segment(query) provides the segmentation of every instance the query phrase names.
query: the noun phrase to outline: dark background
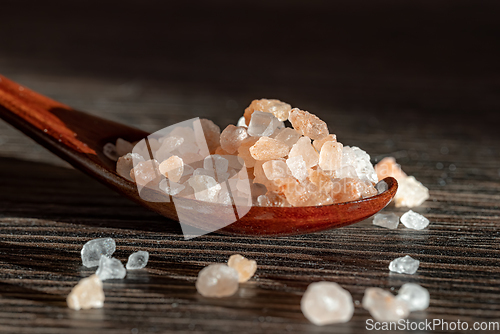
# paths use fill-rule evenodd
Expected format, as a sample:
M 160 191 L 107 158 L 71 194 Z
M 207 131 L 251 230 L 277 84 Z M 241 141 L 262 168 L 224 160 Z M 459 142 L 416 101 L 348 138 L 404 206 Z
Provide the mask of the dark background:
M 362 333 L 370 316 L 357 302 L 353 319 L 349 323 L 323 327 L 312 326 L 300 312 L 300 299 L 308 284 L 322 280 L 337 282 L 361 302 L 365 288 L 377 286 L 396 293 L 403 283 L 419 283 L 431 292 L 430 309 L 410 314 L 410 319 L 443 319 L 456 322 L 500 319 L 500 233 L 498 228 L 500 220 L 500 64 L 500 1 L 492 1 L 221 1 L 0 1 L 0 74 L 73 107 L 145 129 L 152 132 L 191 117 L 209 117 L 222 127 L 235 122 L 253 98 L 277 98 L 321 116 L 343 144 L 360 146 L 370 154 L 374 162 L 387 155 L 395 156 L 405 171 L 430 188 L 430 199 L 414 210 L 428 217 L 432 223 L 422 232 L 408 229 L 387 230 L 373 226 L 370 219 L 344 228 L 308 235 L 277 238 L 249 238 L 211 234 L 185 242 L 177 224 L 128 201 L 76 170 L 59 167 L 68 165 L 2 121 L 0 126 L 0 333 L 152 333 L 196 331 L 200 333 Z M 65 297 L 78 280 L 94 272 L 81 266 L 80 249 L 89 239 L 112 236 L 118 242 L 115 256 L 124 262 L 132 251 L 145 250 L 151 253 L 147 269 L 129 274 L 125 280 L 104 281 L 106 301 L 103 309 L 75 312 L 66 308 Z M 256 260 L 259 266 L 256 277 L 241 286 L 237 295 L 219 300 L 200 297 L 193 285 L 199 270 L 211 263 L 224 261 L 236 252 Z M 416 275 L 388 273 L 389 261 L 406 254 L 422 261 Z M 401 215 L 408 209 L 389 207 L 383 210 Z

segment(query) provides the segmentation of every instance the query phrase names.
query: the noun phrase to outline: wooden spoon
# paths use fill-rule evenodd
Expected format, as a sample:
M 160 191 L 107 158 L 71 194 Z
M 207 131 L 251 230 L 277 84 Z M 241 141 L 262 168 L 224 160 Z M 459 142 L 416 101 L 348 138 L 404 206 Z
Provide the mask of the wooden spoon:
M 0 117 L 72 165 L 123 195 L 164 216 L 179 221 L 176 206 L 180 204 L 193 209 L 188 211 L 189 219 L 182 218 L 183 225 L 188 221 L 191 226 L 209 231 L 217 231 L 225 234 L 261 236 L 270 235 L 282 236 L 308 233 L 346 226 L 370 217 L 385 207 L 395 195 L 397 188 L 397 181 L 390 177 L 383 180 L 387 185 L 387 190 L 375 196 L 356 201 L 316 207 L 253 207 L 244 215 L 231 224 L 219 229 L 222 205 L 183 199 L 175 205 L 167 195 L 152 192 L 152 196 L 158 198 L 157 203 L 142 200 L 134 183 L 123 178 L 115 172 L 115 162 L 107 158 L 103 153 L 103 146 L 120 138 L 130 141 L 135 141 L 148 137 L 148 133 L 125 125 L 80 112 L 28 89 L 0 75 Z M 186 215 L 185 209 L 182 216 Z

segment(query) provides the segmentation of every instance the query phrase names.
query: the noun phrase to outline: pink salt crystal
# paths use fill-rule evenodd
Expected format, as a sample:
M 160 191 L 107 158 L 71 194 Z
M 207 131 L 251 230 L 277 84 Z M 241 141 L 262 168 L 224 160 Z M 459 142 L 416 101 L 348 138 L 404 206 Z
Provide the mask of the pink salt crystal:
M 191 164 L 203 161 L 204 157 L 197 153 L 193 153 L 189 152 L 182 155 L 182 158 L 185 164 Z
M 308 174 L 308 169 L 306 164 L 301 154 L 287 159 L 286 162 L 287 167 L 289 168 L 290 172 L 297 180 L 301 182 L 307 178 Z
M 407 177 L 407 173 L 403 172 L 400 165 L 396 163 L 395 157 L 386 157 L 376 164 L 374 168 L 379 180 L 381 180 L 387 177 L 394 177 L 399 181 Z
M 267 177 L 263 168 L 264 161 L 256 161 L 254 168 L 253 175 L 254 173 L 254 178 L 253 182 L 263 184 L 265 184 L 269 182 L 269 180 Z
M 251 146 L 249 150 L 252 157 L 257 160 L 269 160 L 281 158 L 287 155 L 290 149 L 286 144 L 275 139 L 270 138 L 266 137 L 260 137 L 258 141 L 252 146 Z
M 196 142 L 196 141 L 193 128 L 187 127 L 177 126 L 170 132 L 170 136 L 181 137 L 184 139 L 184 144 L 188 144 L 188 143 L 192 144 Z
M 321 139 L 329 134 L 327 124 L 314 115 L 306 111 L 301 110 L 297 108 L 295 108 L 290 111 L 289 119 L 294 129 L 298 131 L 301 134 L 315 140 L 317 139 Z
M 230 153 L 226 151 L 220 146 L 218 147 L 217 147 L 214 153 L 222 156 L 226 155 L 230 155 Z
M 220 135 L 220 145 L 222 149 L 231 154 L 236 152 L 242 141 L 248 137 L 247 129 L 244 127 L 237 127 L 233 125 L 228 125 Z
M 319 161 L 319 155 L 318 153 L 311 144 L 311 141 L 309 137 L 301 137 L 292 147 L 288 155 L 289 159 L 301 155 L 306 164 L 307 168 L 310 168 L 317 165 Z
M 121 138 L 118 138 L 116 141 L 116 151 L 119 156 L 123 156 L 127 154 L 132 152 L 133 148 L 133 145 L 129 142 Z
M 200 270 L 196 283 L 196 290 L 202 295 L 206 297 L 215 297 L 217 298 L 231 296 L 238 290 L 238 286 L 239 274 L 235 269 L 230 267 L 225 264 L 212 264 Z
M 313 141 L 313 145 L 316 149 L 319 153 L 324 143 L 329 142 L 337 142 L 336 135 L 334 134 L 330 134 L 320 139 L 318 139 Z
M 135 164 L 139 164 L 137 163 L 141 162 L 145 160 L 139 154 L 135 153 L 129 153 L 119 158 L 116 166 L 116 170 L 119 175 L 131 181 L 132 181 L 132 179 L 130 175 L 132 173 L 130 173 L 134 165 Z
M 170 136 L 166 138 L 164 138 L 158 151 L 171 152 L 176 149 L 184 143 L 184 137 Z M 153 152 L 154 152 L 153 148 L 151 148 Z
M 286 127 L 276 131 L 276 136 L 275 134 L 274 139 L 278 140 L 284 143 L 290 147 L 292 147 L 298 140 L 301 136 L 297 131 L 291 128 Z
M 268 191 L 265 195 L 261 195 L 257 197 L 257 202 L 259 206 L 268 207 L 291 207 L 290 203 L 286 200 L 286 198 L 283 193 L 279 193 L 272 191 Z
M 331 193 L 333 189 L 333 182 L 332 180 L 328 175 L 323 172 L 318 170 L 310 169 L 309 172 L 309 179 L 318 189 L 318 191 L 328 194 L 332 194 Z
M 252 146 L 256 143 L 259 138 L 257 137 L 249 137 L 242 141 L 242 142 L 239 148 L 238 149 L 238 156 L 242 158 L 244 161 L 247 168 L 253 168 L 255 164 L 255 160 L 252 156 L 249 149 Z
M 363 307 L 368 310 L 375 320 L 386 322 L 396 322 L 402 319 L 407 318 L 410 313 L 406 302 L 395 298 L 390 292 L 377 288 L 368 288 L 365 292 L 362 302 Z
M 182 158 L 174 155 L 170 157 L 159 165 L 159 172 L 170 180 L 174 182 L 178 182 L 183 174 L 184 170 L 184 164 Z
M 284 193 L 287 200 L 291 205 L 296 207 L 309 206 L 313 206 L 328 205 L 333 203 L 332 198 L 328 195 L 324 193 L 319 192 L 317 187 L 311 182 L 307 182 L 307 178 L 302 184 L 293 178 L 285 178 L 283 179 L 277 179 L 276 182 L 280 187 L 281 191 Z
M 284 127 L 284 123 L 280 121 L 272 114 L 259 111 L 255 111 L 252 115 L 247 131 L 249 135 L 254 136 L 270 136 L 278 129 Z
M 257 269 L 257 265 L 255 260 L 250 260 L 246 258 L 239 254 L 233 254 L 228 260 L 228 266 L 235 269 L 238 272 L 239 278 L 238 282 L 241 283 L 248 281 L 255 273 Z
M 102 308 L 105 299 L 102 282 L 96 274 L 95 274 L 83 279 L 75 286 L 67 297 L 67 301 L 68 307 L 75 310 L 97 308 Z
M 158 185 L 162 178 L 161 174 L 159 170 L 159 163 L 155 160 L 146 160 L 148 161 L 139 162 L 130 172 L 130 177 L 139 185 L 143 187 L 146 186 L 150 188 L 153 188 Z
M 320 152 L 319 159 L 319 166 L 322 170 L 326 170 L 330 171 L 339 169 L 341 167 L 343 151 L 342 152 L 343 144 L 336 142 L 328 141 L 323 144 Z
M 330 194 L 332 198 L 334 203 L 340 203 L 358 200 L 361 198 L 360 185 L 359 185 L 361 181 L 357 179 L 347 178 L 342 179 L 333 179 L 333 188 Z
M 259 100 L 253 100 L 249 106 L 245 110 L 244 116 L 247 126 L 250 122 L 251 116 L 256 109 L 258 111 L 272 113 L 278 120 L 283 121 L 288 119 L 291 108 L 289 104 L 273 99 L 263 99 Z
M 220 136 L 221 132 L 219 126 L 218 126 L 210 120 L 206 119 L 200 119 L 201 124 L 208 149 L 211 154 L 215 153 L 215 149 L 220 145 Z M 195 132 L 195 136 L 201 138 L 201 134 Z
M 177 150 L 181 156 L 182 156 L 188 153 L 192 153 L 197 154 L 199 151 L 199 147 L 194 143 L 186 143 L 184 142 Z
M 271 161 L 267 161 L 262 164 L 262 168 L 265 175 L 268 180 L 274 180 L 274 179 L 287 177 L 291 174 L 290 173 L 289 169 L 285 161 L 281 160 L 269 160 Z

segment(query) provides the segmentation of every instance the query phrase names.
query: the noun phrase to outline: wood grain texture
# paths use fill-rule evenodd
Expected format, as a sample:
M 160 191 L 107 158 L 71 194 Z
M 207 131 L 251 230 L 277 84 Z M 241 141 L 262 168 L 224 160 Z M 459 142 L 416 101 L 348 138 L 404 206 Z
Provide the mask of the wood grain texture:
M 355 301 L 361 301 L 365 288 L 375 286 L 396 291 L 406 282 L 416 282 L 430 290 L 431 304 L 427 311 L 411 313 L 411 320 L 442 319 L 449 321 L 500 321 L 500 136 L 498 132 L 500 100 L 497 2 L 420 2 L 412 5 L 386 1 L 371 6 L 369 2 L 338 2 L 334 5 L 271 2 L 243 6 L 220 1 L 211 8 L 146 1 L 139 7 L 135 2 L 121 1 L 119 6 L 94 2 L 66 2 L 51 0 L 51 11 L 42 15 L 35 1 L 6 1 L 0 13 L 0 73 L 65 104 L 151 132 L 194 116 L 209 117 L 222 126 L 235 122 L 252 98 L 276 97 L 317 114 L 326 121 L 342 143 L 363 147 L 375 161 L 393 154 L 406 171 L 430 188 L 431 199 L 416 210 L 430 219 L 431 225 L 421 232 L 400 227 L 395 231 L 374 227 L 369 220 L 337 230 L 301 236 L 274 238 L 249 238 L 212 234 L 185 242 L 179 227 L 123 198 L 79 172 L 72 169 L 1 121 L 0 127 L 0 333 L 364 333 L 369 313 L 356 304 L 354 318 L 347 324 L 322 327 L 312 326 L 300 312 L 300 298 L 309 283 L 322 280 L 335 281 L 351 292 Z M 64 298 L 77 281 L 94 271 L 81 266 L 80 248 L 89 239 L 106 236 L 116 238 L 116 256 L 124 262 L 132 251 L 147 250 L 151 255 L 147 269 L 129 273 L 126 279 L 104 282 L 106 301 L 103 309 L 75 312 L 67 309 Z M 258 261 L 257 277 L 242 285 L 237 295 L 222 299 L 206 299 L 197 294 L 193 285 L 198 271 L 209 263 L 222 262 L 237 252 Z M 390 274 L 387 267 L 391 260 L 407 254 L 422 261 L 416 275 Z M 278 12 L 295 25 L 285 32 L 281 21 L 273 20 Z M 389 207 L 384 210 L 401 214 L 406 210 Z M 101 7 L 100 15 L 94 15 L 96 3 Z M 261 26 L 247 23 L 257 18 Z M 213 20 L 219 13 L 224 19 Z

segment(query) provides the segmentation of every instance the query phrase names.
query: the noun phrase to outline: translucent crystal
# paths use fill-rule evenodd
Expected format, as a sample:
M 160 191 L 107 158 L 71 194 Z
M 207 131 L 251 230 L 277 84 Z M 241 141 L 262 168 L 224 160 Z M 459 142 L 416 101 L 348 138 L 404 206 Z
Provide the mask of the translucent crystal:
M 257 160 L 269 160 L 281 158 L 287 155 L 290 149 L 290 147 L 283 143 L 275 139 L 270 138 L 266 137 L 261 137 L 249 150 L 252 157 Z
M 259 138 L 257 137 L 248 137 L 243 141 L 238 149 L 238 156 L 243 159 L 246 167 L 249 168 L 253 168 L 255 164 L 255 160 L 252 156 L 249 149 L 256 143 Z
M 123 279 L 126 275 L 126 270 L 120 260 L 114 258 L 110 258 L 102 254 L 99 262 L 99 266 L 96 272 L 96 274 L 100 279 L 102 281 L 109 279 Z
M 399 273 L 408 274 L 414 274 L 417 270 L 419 266 L 420 261 L 414 259 L 408 255 L 406 255 L 406 256 L 398 258 L 390 262 L 389 269 L 391 271 Z
M 239 274 L 235 269 L 230 267 L 225 264 L 212 264 L 200 270 L 196 283 L 196 290 L 202 295 L 206 297 L 224 297 L 233 295 L 238 289 Z
M 180 193 L 184 188 L 185 190 L 185 185 L 168 180 L 164 179 L 159 184 L 159 188 L 169 195 L 171 196 L 175 196 Z
M 307 181 L 307 179 L 302 182 L 300 182 L 294 178 L 284 178 L 282 179 L 277 179 L 275 182 L 279 185 L 280 189 L 284 194 L 288 202 L 293 206 L 299 207 L 306 206 L 313 206 L 328 205 L 333 203 L 332 198 L 327 194 L 318 191 L 318 188 L 312 183 Z
M 343 151 L 343 146 L 341 143 L 330 141 L 326 141 L 322 146 L 319 157 L 319 165 L 322 170 L 329 171 L 336 170 L 340 168 L 342 163 Z
M 327 175 L 321 171 L 312 169 L 310 169 L 309 172 L 309 179 L 318 189 L 318 191 L 328 194 L 331 194 L 333 190 L 334 184 L 331 178 Z
M 370 156 L 364 151 L 357 147 L 344 146 L 343 148 L 342 167 L 346 166 L 350 166 L 354 167 L 358 176 L 362 180 L 366 180 L 374 183 L 378 183 L 378 178 L 373 166 L 370 161 Z
M 102 308 L 105 298 L 102 283 L 98 276 L 95 274 L 83 279 L 75 286 L 67 297 L 67 301 L 68 307 L 75 310 L 97 308 Z
M 396 214 L 392 213 L 386 214 L 379 213 L 374 216 L 373 220 L 373 224 L 379 226 L 384 227 L 390 229 L 395 229 L 398 227 L 399 223 L 399 218 Z
M 317 165 L 319 161 L 319 155 L 312 145 L 309 137 L 301 137 L 292 147 L 288 155 L 289 159 L 301 155 L 306 164 L 307 168 L 310 168 Z
M 132 181 L 132 179 L 130 175 L 130 173 L 134 165 L 134 163 L 136 164 L 144 161 L 143 157 L 136 153 L 129 153 L 119 158 L 117 162 L 116 170 L 119 175 L 127 179 Z
M 115 252 L 116 248 L 115 241 L 111 238 L 99 238 L 88 241 L 83 247 L 81 251 L 81 256 L 82 262 L 85 267 L 93 267 L 98 266 L 102 254 L 103 255 L 109 257 Z
M 147 161 L 140 162 L 130 171 L 130 176 L 138 185 L 143 186 L 153 187 L 157 186 L 162 179 L 162 176 L 159 170 L 159 163 L 155 160 L 149 160 Z
M 335 178 L 339 178 L 341 179 L 346 178 L 359 179 L 359 177 L 356 171 L 355 167 L 348 165 L 349 166 L 344 166 L 339 169 L 335 171 Z
M 271 160 L 262 164 L 262 168 L 265 175 L 267 179 L 272 180 L 276 179 L 277 178 L 283 178 L 289 176 L 290 172 L 287 165 L 284 161 L 280 160 Z
M 259 195 L 257 198 L 257 202 L 259 206 L 268 207 L 289 207 L 291 206 L 284 195 L 273 191 L 269 191 L 264 195 Z
M 223 182 L 227 179 L 229 175 L 227 174 L 229 161 L 226 158 L 219 155 L 214 154 L 206 157 L 203 163 L 204 169 L 211 171 L 214 171 L 214 173 L 218 182 Z
M 397 299 L 389 292 L 378 288 L 367 288 L 365 292 L 362 302 L 363 307 L 368 310 L 375 320 L 379 321 L 396 322 L 401 319 L 407 318 L 409 314 L 409 309 L 405 302 Z
M 235 269 L 238 273 L 239 277 L 239 284 L 247 281 L 253 276 L 257 269 L 257 265 L 255 260 L 250 260 L 246 258 L 239 254 L 234 254 L 229 258 L 228 262 L 228 266 Z
M 395 158 L 391 157 L 386 157 L 376 164 L 374 168 L 377 174 L 379 181 L 387 177 L 392 177 L 397 178 L 398 182 L 407 176 L 402 170 L 400 165 L 396 163 Z
M 172 136 L 171 134 L 171 136 L 164 138 L 158 151 L 162 152 L 172 152 L 183 144 L 185 139 L 183 137 L 177 136 Z
M 305 317 L 314 324 L 319 326 L 336 323 L 343 323 L 347 322 L 352 318 L 354 311 L 354 304 L 350 293 L 341 287 L 337 283 L 329 282 L 317 282 L 309 285 L 301 300 L 301 309 Z
M 260 100 L 253 100 L 250 105 L 250 106 L 245 109 L 244 117 L 246 121 L 246 124 L 249 124 L 252 114 L 256 111 L 267 112 L 272 114 L 281 121 L 284 121 L 288 119 L 291 108 L 289 104 L 273 99 L 262 99 Z
M 308 176 L 308 168 L 305 161 L 304 160 L 302 155 L 296 155 L 286 160 L 286 165 L 287 165 L 290 172 L 293 176 L 294 177 L 301 182 L 305 180 Z
M 417 284 L 411 283 L 405 283 L 400 289 L 396 298 L 397 299 L 403 301 L 407 304 L 409 311 L 418 311 L 427 309 L 429 305 L 430 301 L 430 295 L 427 289 L 424 288 Z
M 255 111 L 252 115 L 248 128 L 248 134 L 252 136 L 269 136 L 274 133 L 274 132 L 278 127 L 282 126 L 282 122 L 281 122 L 272 114 L 264 112 L 259 111 Z
M 274 139 L 278 140 L 286 144 L 287 146 L 292 147 L 298 140 L 301 136 L 297 131 L 291 128 L 286 127 L 276 131 L 275 134 Z
M 199 147 L 194 143 L 184 143 L 184 144 L 180 146 L 177 150 L 181 156 L 183 156 L 187 154 L 197 154 L 199 151 Z
M 116 151 L 118 155 L 119 156 L 123 156 L 129 153 L 132 153 L 133 147 L 132 143 L 129 142 L 121 138 L 118 138 L 116 142 Z
M 396 207 L 408 207 L 412 208 L 420 205 L 429 198 L 429 190 L 412 176 L 411 176 L 398 180 L 398 189 L 394 199 Z
M 243 116 L 239 118 L 237 124 L 238 128 L 239 126 L 243 127 L 247 127 L 246 120 L 245 122 L 245 117 Z
M 211 121 L 207 119 L 200 119 L 200 123 L 202 130 L 198 129 L 196 123 L 194 124 L 195 128 L 194 134 L 199 147 L 202 148 L 206 142 L 209 152 L 201 152 L 204 157 L 209 153 L 213 154 L 218 146 L 220 146 L 220 133 L 221 133 L 220 129 L 216 124 Z
M 429 220 L 423 216 L 411 210 L 408 211 L 401 216 L 401 222 L 408 228 L 419 230 L 426 228 L 429 224 Z
M 183 138 L 183 142 L 182 146 L 189 144 L 195 144 L 196 142 L 194 131 L 193 129 L 189 127 L 177 126 L 170 132 L 170 136 L 173 136 Z
M 219 191 L 221 190 L 221 186 L 213 177 L 205 175 L 196 175 L 191 177 L 188 181 L 189 185 L 193 188 L 195 192 L 194 194 L 196 199 L 201 201 L 212 202 L 217 202 L 218 196 Z
M 116 147 L 114 144 L 110 143 L 106 143 L 103 147 L 103 152 L 106 157 L 113 161 L 117 161 L 120 156 L 117 152 Z
M 220 135 L 220 144 L 223 149 L 230 154 L 235 153 L 241 144 L 242 141 L 248 137 L 247 128 L 239 126 L 237 127 L 233 125 L 228 125 Z
M 340 203 L 358 200 L 361 198 L 360 183 L 359 179 L 347 178 L 342 179 L 332 179 L 333 182 L 331 196 L 334 203 Z
M 144 268 L 147 264 L 149 259 L 149 253 L 146 251 L 137 251 L 130 255 L 127 262 L 126 267 L 127 270 L 133 270 L 140 269 Z
M 301 110 L 297 108 L 295 108 L 290 111 L 289 119 L 294 129 L 298 131 L 301 134 L 315 140 L 323 138 L 329 134 L 327 126 L 325 122 L 321 120 L 316 116 L 306 111 Z
M 337 142 L 336 135 L 334 134 L 330 134 L 320 139 L 319 139 L 313 141 L 313 145 L 318 152 L 320 152 L 322 147 L 324 143 L 329 142 Z
M 183 174 L 184 170 L 184 164 L 182 158 L 174 155 L 163 161 L 159 166 L 159 172 L 170 180 L 174 182 L 178 182 Z

